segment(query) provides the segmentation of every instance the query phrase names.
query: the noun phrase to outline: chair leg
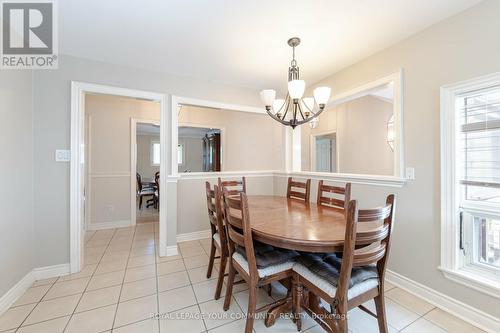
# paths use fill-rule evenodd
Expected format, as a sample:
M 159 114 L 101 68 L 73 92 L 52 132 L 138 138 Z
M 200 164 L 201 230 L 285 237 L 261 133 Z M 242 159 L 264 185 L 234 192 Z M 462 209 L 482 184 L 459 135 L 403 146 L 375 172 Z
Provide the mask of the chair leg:
M 139 198 L 139 210 L 143 209 L 142 208 L 142 202 L 143 198 L 141 195 Z
M 340 304 L 337 306 L 337 310 L 336 315 L 340 316 L 337 320 L 338 330 L 339 333 L 348 333 L 348 327 L 347 308 L 347 304 Z
M 206 277 L 209 278 L 210 278 L 212 273 L 215 257 L 216 248 L 214 243 L 214 239 L 212 237 L 211 244 L 211 250 L 209 259 L 209 263 Z
M 375 303 L 378 324 L 380 333 L 387 333 L 388 331 L 385 308 L 385 300 L 383 292 L 381 294 L 374 299 Z
M 229 309 L 231 301 L 232 293 L 233 286 L 236 272 L 233 266 L 231 257 L 228 258 L 229 262 L 229 273 L 227 283 L 226 293 L 225 298 L 223 310 L 226 311 Z
M 256 309 L 257 295 L 258 287 L 256 286 L 250 286 L 249 291 L 249 296 L 247 314 L 246 324 L 245 329 L 245 333 L 251 333 L 253 330 L 253 325 L 256 313 Z
M 295 324 L 296 322 L 297 331 L 301 331 L 302 326 L 300 325 L 302 324 L 301 319 L 301 303 L 303 295 L 303 288 L 297 276 L 295 275 L 294 274 L 292 281 L 292 289 L 293 287 L 292 300 L 293 303 L 292 307 L 294 318 Z
M 221 253 L 221 258 L 220 263 L 218 280 L 216 288 L 215 296 L 215 300 L 217 300 L 220 298 L 221 290 L 222 290 L 225 273 L 227 260 L 228 258 L 224 256 Z

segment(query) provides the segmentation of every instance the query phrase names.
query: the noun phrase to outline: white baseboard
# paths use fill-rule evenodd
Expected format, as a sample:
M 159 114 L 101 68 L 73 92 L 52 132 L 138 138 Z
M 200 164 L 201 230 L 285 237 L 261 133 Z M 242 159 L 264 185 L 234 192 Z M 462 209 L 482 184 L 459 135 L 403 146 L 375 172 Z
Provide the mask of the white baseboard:
M 41 267 L 33 269 L 33 272 L 35 280 L 39 280 L 44 279 L 60 276 L 66 275 L 70 273 L 70 265 L 71 264 L 67 263 L 65 264 L 55 265 L 51 266 Z
M 16 302 L 18 298 L 22 296 L 28 288 L 32 285 L 35 280 L 34 276 L 33 271 L 30 271 L 18 282 L 0 298 L 0 316 L 6 311 L 8 310 L 10 306 Z
M 172 256 L 177 255 L 179 254 L 177 245 L 173 245 L 175 246 L 168 246 L 166 250 L 166 256 Z
M 387 269 L 386 280 L 414 295 L 423 299 L 429 303 L 477 327 L 490 333 L 500 332 L 500 319 L 493 316 L 464 303 L 450 297 L 410 279 Z
M 90 223 L 86 226 L 86 230 L 101 230 L 106 229 L 119 228 L 128 227 L 133 225 L 131 221 L 129 220 L 121 220 L 119 221 L 102 222 L 98 223 Z
M 70 268 L 70 263 L 65 264 L 43 267 L 36 268 L 27 273 L 24 277 L 2 296 L 0 298 L 0 316 L 12 306 L 17 300 L 20 297 L 31 287 L 36 280 L 38 280 L 60 276 L 69 274 Z
M 188 233 L 180 234 L 178 234 L 176 238 L 177 242 L 182 242 L 209 238 L 211 237 L 211 231 L 212 230 L 208 229 L 206 230 Z

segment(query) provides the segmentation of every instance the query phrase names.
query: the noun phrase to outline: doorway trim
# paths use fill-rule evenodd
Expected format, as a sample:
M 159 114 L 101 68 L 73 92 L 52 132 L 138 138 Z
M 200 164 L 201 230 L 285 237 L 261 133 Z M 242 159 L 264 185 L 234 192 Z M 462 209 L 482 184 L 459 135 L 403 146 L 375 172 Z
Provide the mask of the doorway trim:
M 316 166 L 316 137 L 321 136 L 334 134 L 335 136 L 336 162 L 336 173 L 339 173 L 339 148 L 337 132 L 335 131 L 327 131 L 323 132 L 311 134 L 310 135 L 310 166 L 311 172 L 317 172 L 314 170 Z
M 84 211 L 84 161 L 85 143 L 84 139 L 85 119 L 85 112 L 84 97 L 85 93 L 102 94 L 145 99 L 160 102 L 160 123 L 164 123 L 168 120 L 167 95 L 160 93 L 96 84 L 75 81 L 71 81 L 71 149 L 70 176 L 70 273 L 80 272 L 83 261 L 82 256 L 83 239 L 84 234 L 83 229 L 85 222 L 82 215 Z M 161 208 L 160 212 L 159 241 L 160 255 L 166 252 L 167 206 L 162 199 L 160 203 Z M 165 126 L 161 126 L 160 133 L 160 139 L 162 147 L 166 147 L 169 138 L 167 132 L 169 129 Z M 168 158 L 167 154 L 161 154 L 161 161 L 160 172 L 164 175 L 168 174 L 167 168 Z M 167 181 L 167 177 L 160 177 L 160 188 L 166 188 Z
M 131 173 L 130 177 L 131 185 L 131 225 L 136 225 L 137 215 L 137 186 L 136 182 L 137 164 L 137 151 L 136 147 L 137 143 L 137 124 L 142 123 L 156 125 L 161 129 L 160 120 L 132 118 L 131 119 L 131 140 L 130 144 L 131 161 Z M 160 162 L 160 168 L 161 166 L 161 161 Z M 161 159 L 161 154 L 159 158 Z M 160 144 L 161 147 L 161 141 Z

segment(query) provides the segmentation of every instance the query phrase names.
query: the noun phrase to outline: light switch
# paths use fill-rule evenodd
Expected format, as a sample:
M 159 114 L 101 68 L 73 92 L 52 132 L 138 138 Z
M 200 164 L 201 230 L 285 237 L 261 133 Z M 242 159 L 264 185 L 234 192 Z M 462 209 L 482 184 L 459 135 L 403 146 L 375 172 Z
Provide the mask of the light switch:
M 71 158 L 71 151 L 69 150 L 56 150 L 55 155 L 55 160 L 58 162 L 69 162 Z
M 406 179 L 409 180 L 415 180 L 415 169 L 412 167 L 407 167 L 406 170 Z

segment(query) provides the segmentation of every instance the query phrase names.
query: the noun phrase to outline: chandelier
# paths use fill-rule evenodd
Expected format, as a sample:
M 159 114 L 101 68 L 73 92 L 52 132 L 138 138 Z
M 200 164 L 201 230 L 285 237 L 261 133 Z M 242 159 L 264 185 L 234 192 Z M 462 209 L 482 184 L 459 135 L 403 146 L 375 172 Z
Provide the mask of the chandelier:
M 300 39 L 296 37 L 288 39 L 288 45 L 292 47 L 292 60 L 288 72 L 288 91 L 285 99 L 276 99 L 276 91 L 272 89 L 268 89 L 260 91 L 260 97 L 268 114 L 275 120 L 283 124 L 294 128 L 299 125 L 301 125 L 314 119 L 317 124 L 317 118 L 324 109 L 330 97 L 331 92 L 331 88 L 327 87 L 318 87 L 313 90 L 313 97 L 303 97 L 305 89 L 305 81 L 299 79 L 299 68 L 295 59 L 295 47 L 300 44 Z

